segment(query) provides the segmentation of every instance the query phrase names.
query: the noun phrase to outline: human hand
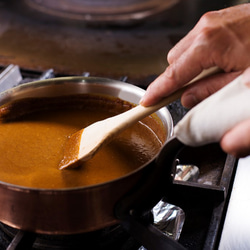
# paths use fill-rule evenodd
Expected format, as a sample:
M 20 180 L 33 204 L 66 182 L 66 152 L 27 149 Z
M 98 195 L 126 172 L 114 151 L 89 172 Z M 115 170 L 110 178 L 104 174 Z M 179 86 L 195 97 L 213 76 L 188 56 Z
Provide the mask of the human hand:
M 181 100 L 183 105 L 189 108 L 195 105 L 202 100 L 219 89 L 232 80 L 246 69 L 250 64 L 250 35 L 249 31 L 250 23 L 250 4 L 243 4 L 218 11 L 209 12 L 203 15 L 200 20 L 187 36 L 182 39 L 168 54 L 168 61 L 170 65 L 155 81 L 151 83 L 141 101 L 141 105 L 149 106 L 158 102 L 161 98 L 165 97 L 179 88 L 191 80 L 205 69 L 215 66 L 217 66 L 225 72 L 202 80 L 191 86 L 188 89 L 183 95 Z

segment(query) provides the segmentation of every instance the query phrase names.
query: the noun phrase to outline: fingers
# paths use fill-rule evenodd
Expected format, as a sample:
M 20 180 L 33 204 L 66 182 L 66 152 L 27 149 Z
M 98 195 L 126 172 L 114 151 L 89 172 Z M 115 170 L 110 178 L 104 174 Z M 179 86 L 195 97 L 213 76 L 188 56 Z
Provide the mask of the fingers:
M 221 140 L 220 144 L 222 149 L 227 153 L 239 158 L 244 157 L 250 154 L 250 119 L 240 123 L 232 129 L 225 134 Z
M 165 97 L 172 93 L 197 76 L 202 71 L 202 67 L 197 66 L 196 68 L 189 66 L 192 64 L 187 64 L 186 66 L 183 64 L 178 65 L 180 61 L 181 63 L 181 59 L 178 61 L 179 62 L 169 66 L 164 72 L 149 85 L 143 98 L 141 99 L 140 104 L 144 106 L 149 106 L 155 104 Z M 177 71 L 175 67 L 179 67 Z
M 229 82 L 230 82 L 238 76 L 241 72 L 240 70 L 239 72 L 225 73 L 216 74 L 216 75 L 207 78 L 199 81 L 196 83 L 190 86 L 183 94 L 181 98 L 181 102 L 183 106 L 187 108 L 191 108 L 196 105 L 203 100 L 220 89 L 224 86 Z
M 196 29 L 194 28 L 173 47 L 169 52 L 167 56 L 168 63 L 171 65 L 174 61 L 182 55 L 192 44 L 196 36 Z
M 144 106 L 149 106 L 153 105 L 157 103 L 165 96 L 167 96 L 167 94 L 175 90 L 170 87 L 175 86 L 173 79 L 171 79 L 171 72 L 166 69 L 166 71 L 160 75 L 157 79 L 150 84 L 145 94 L 140 101 L 140 104 Z
M 245 68 L 250 65 L 249 53 L 250 51 L 250 37 L 247 32 L 250 24 L 250 17 L 249 13 L 250 9 L 250 4 L 246 4 L 244 5 L 240 5 L 216 11 L 212 11 L 204 14 L 195 26 L 168 54 L 168 61 L 170 65 L 177 63 L 179 64 L 173 68 L 179 71 L 183 67 L 180 65 L 184 64 L 189 65 L 190 61 L 192 66 L 197 68 L 198 67 L 205 69 L 216 65 L 220 68 L 227 72 L 240 70 Z
M 168 60 L 170 65 L 155 81 L 151 83 L 140 103 L 145 106 L 151 106 L 178 89 L 190 81 L 198 75 L 205 69 L 215 66 L 217 66 L 226 72 L 235 72 L 237 74 L 250 66 L 250 37 L 248 31 L 250 23 L 250 4 L 244 4 L 217 11 L 209 12 L 203 15 L 200 20 L 195 26 L 168 54 Z M 223 86 L 227 82 L 218 78 L 218 82 L 210 80 L 203 81 L 204 85 L 200 90 L 195 87 L 184 94 L 182 101 L 183 105 L 189 107 L 193 106 Z M 231 77 L 225 78 L 230 82 L 233 78 L 231 74 Z

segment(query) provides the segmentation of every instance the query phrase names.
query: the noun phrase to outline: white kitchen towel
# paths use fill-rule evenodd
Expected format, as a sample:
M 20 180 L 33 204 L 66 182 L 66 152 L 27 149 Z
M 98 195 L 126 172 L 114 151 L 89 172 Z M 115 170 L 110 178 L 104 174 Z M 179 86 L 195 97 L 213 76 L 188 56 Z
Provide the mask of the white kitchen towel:
M 175 136 L 183 143 L 190 146 L 197 146 L 219 141 L 226 131 L 227 131 L 233 127 L 238 123 L 250 117 L 250 87 L 246 85 L 241 75 L 233 81 L 206 99 L 189 111 L 179 123 L 175 126 L 174 131 Z

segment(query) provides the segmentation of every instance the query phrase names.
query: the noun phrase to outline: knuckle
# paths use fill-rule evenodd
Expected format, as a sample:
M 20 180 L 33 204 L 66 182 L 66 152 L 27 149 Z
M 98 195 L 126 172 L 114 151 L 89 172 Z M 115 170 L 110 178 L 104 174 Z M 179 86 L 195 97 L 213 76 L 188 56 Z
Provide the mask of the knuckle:
M 201 16 L 200 21 L 201 24 L 206 26 L 209 25 L 215 21 L 213 20 L 217 20 L 220 15 L 219 11 L 209 11 L 207 12 Z

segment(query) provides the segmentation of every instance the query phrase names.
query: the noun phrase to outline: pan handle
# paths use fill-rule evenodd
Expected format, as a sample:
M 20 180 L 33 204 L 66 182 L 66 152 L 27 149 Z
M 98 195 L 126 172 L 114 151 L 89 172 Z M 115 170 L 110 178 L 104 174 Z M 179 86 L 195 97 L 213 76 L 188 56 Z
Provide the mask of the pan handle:
M 143 245 L 149 250 L 162 249 L 186 249 L 177 242 L 171 239 L 160 231 L 154 226 L 148 222 L 142 221 L 141 218 L 157 204 L 162 198 L 167 189 L 172 185 L 173 177 L 173 169 L 177 153 L 185 146 L 179 140 L 174 137 L 163 147 L 155 162 L 152 162 L 153 166 L 150 168 L 150 172 L 146 174 L 145 178 L 142 178 L 142 182 L 138 183 L 137 187 L 123 197 L 115 206 L 115 215 L 120 220 L 123 227 Z
M 148 173 L 146 170 L 144 173 L 146 177 L 142 176 L 141 181 L 116 204 L 115 208 L 115 212 L 116 216 L 120 219 L 129 214 L 131 210 L 135 211 L 139 214 L 142 214 L 152 209 L 162 198 L 168 189 L 172 185 L 174 176 L 175 166 L 175 161 L 177 153 L 185 146 L 177 138 L 173 137 L 165 144 L 161 151 L 156 160 L 151 162 L 152 166 L 148 167 Z

